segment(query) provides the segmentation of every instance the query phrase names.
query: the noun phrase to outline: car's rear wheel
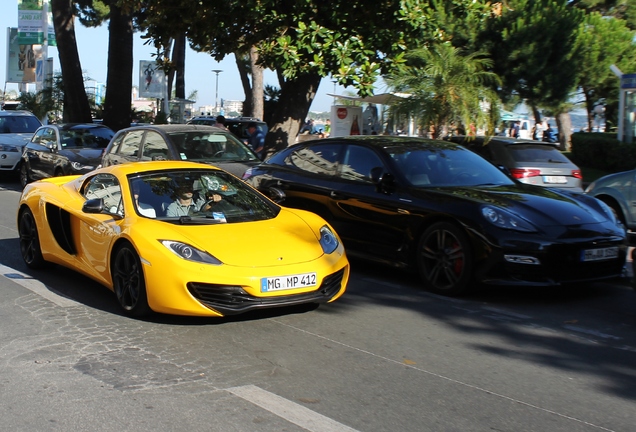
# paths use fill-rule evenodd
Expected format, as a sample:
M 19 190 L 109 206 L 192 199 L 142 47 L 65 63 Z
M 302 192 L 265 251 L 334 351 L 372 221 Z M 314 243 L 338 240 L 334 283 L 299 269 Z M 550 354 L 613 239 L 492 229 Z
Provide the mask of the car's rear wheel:
M 123 244 L 117 248 L 115 252 L 111 270 L 113 282 L 113 287 L 118 300 L 125 313 L 131 316 L 142 316 L 147 314 L 151 311 L 148 304 L 145 283 L 141 261 L 135 249 L 129 244 Z
M 26 265 L 30 268 L 37 269 L 45 267 L 46 263 L 42 255 L 38 232 L 35 220 L 33 214 L 30 209 L 26 208 L 20 215 L 19 220 L 19 238 L 21 254 Z
M 419 243 L 417 261 L 420 274 L 427 289 L 433 292 L 445 295 L 460 295 L 467 292 L 473 279 L 473 258 L 468 237 L 460 228 L 449 222 L 438 222 L 429 227 L 422 236 Z
M 32 182 L 33 180 L 30 175 L 29 172 L 27 165 L 25 163 L 21 163 L 20 168 L 19 174 L 19 178 L 22 188 L 26 187 L 27 184 Z

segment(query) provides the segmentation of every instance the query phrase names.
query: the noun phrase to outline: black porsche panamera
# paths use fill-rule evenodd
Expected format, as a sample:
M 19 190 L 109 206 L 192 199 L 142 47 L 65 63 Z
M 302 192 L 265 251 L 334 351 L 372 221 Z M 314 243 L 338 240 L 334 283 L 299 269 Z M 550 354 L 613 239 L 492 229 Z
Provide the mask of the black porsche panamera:
M 464 295 L 476 282 L 504 285 L 551 286 L 619 277 L 625 264 L 626 250 L 625 232 L 608 206 L 595 198 L 578 193 L 520 183 L 480 156 L 457 144 L 421 138 L 385 136 L 356 136 L 309 141 L 286 148 L 245 173 L 244 179 L 253 186 L 287 206 L 313 211 L 329 221 L 342 238 L 348 254 L 400 267 L 418 270 L 426 287 L 433 292 L 449 295 Z

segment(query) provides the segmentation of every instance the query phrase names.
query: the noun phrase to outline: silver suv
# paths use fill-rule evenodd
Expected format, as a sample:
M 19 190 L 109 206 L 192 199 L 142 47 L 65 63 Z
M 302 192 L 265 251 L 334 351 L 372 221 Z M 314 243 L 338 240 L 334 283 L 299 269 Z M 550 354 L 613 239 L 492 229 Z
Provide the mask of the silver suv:
M 0 172 L 5 171 L 17 172 L 21 159 L 24 148 L 41 124 L 37 117 L 30 112 L 26 111 L 0 111 Z

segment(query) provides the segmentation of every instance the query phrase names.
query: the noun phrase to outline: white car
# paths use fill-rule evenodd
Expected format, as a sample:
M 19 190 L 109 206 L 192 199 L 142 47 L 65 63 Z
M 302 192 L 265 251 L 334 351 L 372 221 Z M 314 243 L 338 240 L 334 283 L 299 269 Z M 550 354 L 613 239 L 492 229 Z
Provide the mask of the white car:
M 35 131 L 42 125 L 38 118 L 30 112 L 26 111 L 10 111 L 0 111 L 0 171 L 17 171 L 19 167 L 24 147 L 31 139 Z

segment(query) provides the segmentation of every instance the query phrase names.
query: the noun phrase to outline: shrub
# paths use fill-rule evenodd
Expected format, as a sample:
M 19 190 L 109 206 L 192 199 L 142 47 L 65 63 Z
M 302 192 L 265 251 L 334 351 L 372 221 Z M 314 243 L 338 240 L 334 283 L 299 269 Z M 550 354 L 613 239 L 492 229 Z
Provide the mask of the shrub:
M 609 172 L 618 172 L 634 169 L 636 158 L 636 143 L 626 144 L 618 140 L 616 133 L 587 133 L 577 132 L 572 135 L 572 159 L 577 165 L 601 170 Z

